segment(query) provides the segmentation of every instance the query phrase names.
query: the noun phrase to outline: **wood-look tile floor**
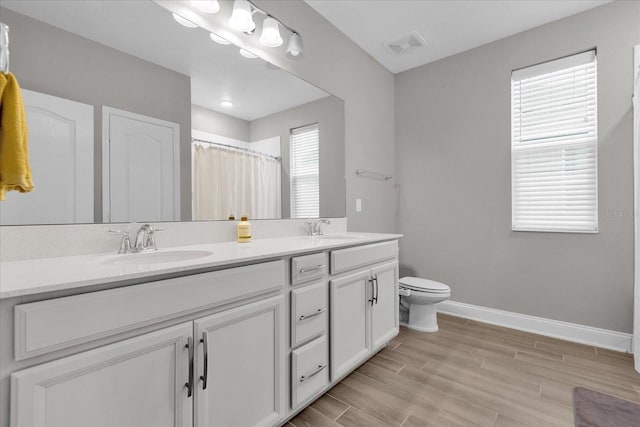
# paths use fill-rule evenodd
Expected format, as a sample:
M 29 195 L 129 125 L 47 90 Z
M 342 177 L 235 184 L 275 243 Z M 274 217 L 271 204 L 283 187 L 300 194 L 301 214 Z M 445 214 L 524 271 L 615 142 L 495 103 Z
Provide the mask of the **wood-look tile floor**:
M 384 349 L 290 421 L 287 427 L 320 426 L 336 427 L 417 426 L 573 426 L 572 391 L 575 386 L 581 386 L 640 403 L 640 376 L 633 368 L 633 359 L 630 355 L 449 316 L 439 315 L 439 333 L 419 333 L 402 327 L 399 335 Z

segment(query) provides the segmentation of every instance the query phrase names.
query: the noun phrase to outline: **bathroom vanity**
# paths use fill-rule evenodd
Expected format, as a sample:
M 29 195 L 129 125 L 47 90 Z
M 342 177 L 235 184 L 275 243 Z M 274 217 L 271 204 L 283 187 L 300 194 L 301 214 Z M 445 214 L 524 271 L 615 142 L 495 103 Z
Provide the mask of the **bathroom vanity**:
M 222 243 L 176 248 L 148 254 L 74 256 L 2 263 L 2 290 L 0 294 L 2 425 L 21 426 L 63 425 L 68 426 L 128 425 L 143 426 L 279 426 L 382 348 L 398 331 L 398 234 L 345 233 L 320 237 L 299 236 L 256 240 L 250 244 Z

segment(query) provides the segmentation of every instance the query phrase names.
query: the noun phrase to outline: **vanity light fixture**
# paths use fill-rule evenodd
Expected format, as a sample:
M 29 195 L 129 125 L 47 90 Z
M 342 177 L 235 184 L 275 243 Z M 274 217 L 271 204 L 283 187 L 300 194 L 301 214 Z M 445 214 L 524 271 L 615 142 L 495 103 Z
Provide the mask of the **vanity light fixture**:
M 230 100 L 222 100 L 220 104 L 221 106 L 226 107 L 232 107 L 233 105 L 232 101 Z
M 210 38 L 215 42 L 222 45 L 228 45 L 232 43 L 222 37 L 214 33 L 210 33 Z
M 296 58 L 302 54 L 303 50 L 303 44 L 301 36 L 298 33 L 294 32 L 291 36 L 289 40 L 286 53 L 289 57 Z
M 173 18 L 180 24 L 186 27 L 190 28 L 194 28 L 198 27 L 198 25 L 176 13 L 173 13 Z
M 241 55 L 246 58 L 250 59 L 254 59 L 258 57 L 258 56 L 242 48 L 239 51 L 240 55 Z
M 267 47 L 278 47 L 283 44 L 283 40 L 280 34 L 278 21 L 270 16 L 267 16 L 263 22 L 262 30 L 262 34 L 259 40 L 261 44 Z
M 246 0 L 234 0 L 232 14 L 228 22 L 231 27 L 239 31 L 249 33 L 255 29 L 255 23 L 252 16 L 253 14 L 251 4 Z
M 190 0 L 190 3 L 199 10 L 205 13 L 212 14 L 217 13 L 220 9 L 220 5 L 218 0 Z
M 303 44 L 301 35 L 295 30 L 283 23 L 282 21 L 258 7 L 250 0 L 234 0 L 232 13 L 228 21 L 230 27 L 236 30 L 251 35 L 257 26 L 253 19 L 253 15 L 257 13 L 265 16 L 262 26 L 262 31 L 259 40 L 260 44 L 266 47 L 276 48 L 283 45 L 284 41 L 280 31 L 282 27 L 291 34 L 286 49 L 286 56 L 292 59 L 297 59 L 301 57 L 303 52 Z M 218 0 L 190 0 L 190 4 L 195 8 L 204 13 L 214 13 L 218 12 L 220 8 L 220 4 Z M 198 25 L 180 15 L 173 13 L 174 19 L 182 25 L 192 28 L 198 27 Z M 214 42 L 225 45 L 231 44 L 228 40 L 214 33 L 210 33 L 210 37 Z M 244 49 L 240 49 L 241 55 L 247 58 L 258 58 L 254 54 Z

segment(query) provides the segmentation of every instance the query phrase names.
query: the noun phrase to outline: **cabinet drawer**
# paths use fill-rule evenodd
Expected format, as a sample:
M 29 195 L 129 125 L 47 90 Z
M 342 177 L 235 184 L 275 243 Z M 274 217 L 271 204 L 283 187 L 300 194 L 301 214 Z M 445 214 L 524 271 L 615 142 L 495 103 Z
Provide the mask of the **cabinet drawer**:
M 324 282 L 292 290 L 291 307 L 291 346 L 296 347 L 314 337 L 325 333 L 327 328 L 328 292 L 326 283 Z
M 292 258 L 291 263 L 291 280 L 293 285 L 295 285 L 313 280 L 324 277 L 327 271 L 327 255 L 324 253 L 318 253 L 309 255 Z
M 395 239 L 394 241 L 380 243 L 331 251 L 331 273 L 336 274 L 356 268 L 372 264 L 397 257 L 398 253 L 398 243 Z
M 328 349 L 326 336 L 324 335 L 292 352 L 292 373 L 291 377 L 292 385 L 292 408 L 296 409 L 313 397 L 325 387 L 329 383 L 328 364 Z
M 284 262 L 280 260 L 270 262 L 163 280 L 148 283 L 19 305 L 15 306 L 15 359 L 19 360 L 155 323 L 250 297 L 280 290 L 284 285 Z

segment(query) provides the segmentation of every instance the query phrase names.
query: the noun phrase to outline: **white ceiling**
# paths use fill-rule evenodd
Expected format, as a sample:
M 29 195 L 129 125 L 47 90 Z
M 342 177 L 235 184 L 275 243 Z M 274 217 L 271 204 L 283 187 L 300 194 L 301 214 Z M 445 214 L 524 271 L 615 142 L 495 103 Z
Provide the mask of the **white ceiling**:
M 216 44 L 209 39 L 209 33 L 199 28 L 192 29 L 179 25 L 164 8 L 148 0 L 105 1 L 89 0 L 1 0 L 1 6 L 156 64 L 191 77 L 191 91 L 192 103 L 249 121 L 313 101 L 328 96 L 327 93 L 280 69 L 266 66 L 266 62 L 261 59 L 246 59 L 238 54 L 238 48 L 232 45 L 224 46 Z M 231 99 L 234 105 L 230 108 L 220 107 L 221 99 Z
M 606 3 L 611 0 L 411 0 L 304 0 L 311 6 L 391 72 L 398 73 L 521 32 Z M 415 29 L 426 38 L 427 46 L 398 56 L 387 50 L 382 44 L 386 41 L 398 38 Z

